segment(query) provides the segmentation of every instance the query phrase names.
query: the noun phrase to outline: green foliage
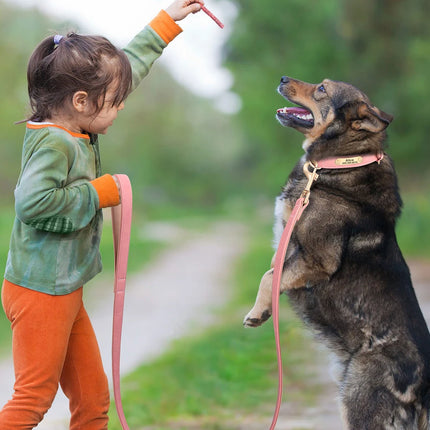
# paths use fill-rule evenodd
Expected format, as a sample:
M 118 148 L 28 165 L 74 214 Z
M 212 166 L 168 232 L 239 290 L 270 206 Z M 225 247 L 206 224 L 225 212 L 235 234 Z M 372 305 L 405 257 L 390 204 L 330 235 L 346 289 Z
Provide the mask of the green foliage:
M 216 110 L 209 101 L 191 94 L 177 83 L 171 77 L 160 65 L 156 65 L 138 89 L 127 100 L 126 107 L 107 136 L 100 136 L 104 172 L 128 173 L 133 183 L 135 205 L 144 209 L 147 214 L 176 207 L 183 208 L 215 208 L 239 181 L 235 167 L 241 156 L 242 140 L 240 130 L 232 125 L 230 118 Z M 3 206 L 13 202 L 13 190 L 19 171 L 22 143 L 25 125 L 14 125 L 15 121 L 25 119 L 28 114 L 26 74 L 27 61 L 35 46 L 49 34 L 64 33 L 72 29 L 80 31 L 77 26 L 67 23 L 55 23 L 35 10 L 19 9 L 5 4 L 0 1 L 0 53 L 2 60 L 0 71 L 0 89 L 2 96 L 0 103 L 0 125 L 2 132 L 0 139 L 0 156 L 3 168 L 0 172 L 0 195 Z M 81 31 L 91 33 L 91 29 Z
M 215 208 L 237 183 L 235 165 L 241 156 L 242 142 L 238 129 L 231 126 L 230 118 L 214 110 L 209 101 L 194 96 L 176 84 L 165 70 L 156 64 L 150 74 L 126 102 L 126 107 L 102 142 L 103 164 L 106 171 L 127 173 L 131 178 L 136 203 L 145 211 L 158 212 L 166 207 L 194 208 L 204 207 Z
M 390 151 L 400 172 L 400 182 L 405 193 L 419 182 L 419 190 L 426 191 L 430 185 L 430 171 L 425 165 L 430 147 L 428 143 L 430 105 L 427 101 L 428 91 L 427 74 L 430 64 L 430 31 L 426 21 L 430 6 L 428 0 L 367 0 L 358 3 L 352 0 L 330 0 L 310 2 L 274 0 L 269 4 L 256 0 L 233 0 L 238 7 L 239 13 L 225 48 L 225 62 L 235 77 L 234 89 L 243 100 L 243 110 L 236 116 L 226 116 L 215 110 L 209 102 L 188 93 L 158 64 L 127 101 L 126 107 L 106 136 L 101 136 L 102 160 L 105 172 L 121 172 L 129 175 L 133 184 L 135 206 L 145 218 L 172 217 L 196 211 L 213 212 L 251 198 L 258 202 L 258 194 L 275 197 L 302 150 L 302 137 L 298 132 L 281 127 L 274 118 L 276 110 L 286 102 L 275 90 L 283 74 L 316 83 L 325 77 L 350 81 L 368 92 L 373 102 L 396 117 L 389 129 Z M 3 96 L 0 102 L 0 156 L 2 160 L 0 175 L 0 194 L 2 205 L 13 204 L 13 188 L 18 175 L 24 125 L 13 125 L 14 121 L 26 118 L 27 101 L 25 69 L 28 57 L 38 42 L 46 35 L 77 28 L 71 24 L 53 22 L 35 10 L 19 9 L 4 4 L 0 1 L 0 54 L 4 60 L 0 69 L 0 89 Z
M 11 208 L 6 210 L 0 210 L 0 267 L 4 268 L 6 263 L 9 245 L 10 235 L 14 216 L 13 209 Z M 11 341 L 10 323 L 7 319 L 2 309 L 0 311 L 0 354 L 8 348 L 9 348 Z
M 428 72 L 430 65 L 430 30 L 427 19 L 430 14 L 430 2 L 423 0 L 405 0 L 401 2 L 390 0 L 366 0 L 362 2 L 345 1 L 343 6 L 344 22 L 342 34 L 348 46 L 349 58 L 347 72 L 353 82 L 364 88 L 378 106 L 394 115 L 395 119 L 389 130 L 390 140 L 390 151 L 402 173 L 406 176 L 405 171 L 415 176 L 416 168 L 426 168 L 426 160 L 430 155 L 430 148 L 428 144 L 430 107 L 428 100 Z
M 415 174 L 417 165 L 424 168 L 430 149 L 428 143 L 430 111 L 428 77 L 430 62 L 430 29 L 427 20 L 430 15 L 430 3 L 426 0 L 366 0 L 358 2 L 354 0 L 329 0 L 313 2 L 274 0 L 269 4 L 256 0 L 234 0 L 240 9 L 226 52 L 226 63 L 235 76 L 235 90 L 242 98 L 244 107 L 239 116 L 247 141 L 250 166 L 257 186 L 273 189 L 279 184 L 301 152 L 300 144 L 303 137 L 296 132 L 282 128 L 274 119 L 276 109 L 286 103 L 275 91 L 282 74 L 315 83 L 327 78 L 351 82 L 366 92 L 377 106 L 395 116 L 395 120 L 389 129 L 390 149 L 402 176 L 409 182 L 418 177 L 429 185 L 429 169 Z
M 17 10 L 0 2 L 0 55 L 2 62 L 0 70 L 0 92 L 2 96 L 0 102 L 0 125 L 1 129 L 0 146 L 0 157 L 2 161 L 2 168 L 0 174 L 0 194 L 2 202 L 10 203 L 13 197 L 12 190 L 17 178 L 21 154 L 22 140 L 22 127 L 14 126 L 14 122 L 23 119 L 25 115 L 23 108 L 26 104 L 26 67 L 30 46 L 34 46 L 39 40 L 43 28 L 48 21 L 34 10 Z
M 399 245 L 403 253 L 410 258 L 430 258 L 430 230 L 429 226 L 430 214 L 430 201 L 427 194 L 416 194 L 409 193 L 405 198 L 403 211 L 397 227 L 397 233 Z

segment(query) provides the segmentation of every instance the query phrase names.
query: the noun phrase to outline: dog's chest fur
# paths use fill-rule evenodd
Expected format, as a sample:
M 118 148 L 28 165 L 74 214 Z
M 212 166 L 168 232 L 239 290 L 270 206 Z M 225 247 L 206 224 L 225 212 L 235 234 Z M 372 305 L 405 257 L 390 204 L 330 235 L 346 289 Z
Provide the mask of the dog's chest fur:
M 274 217 L 273 236 L 273 245 L 276 250 L 278 246 L 286 223 L 289 218 L 291 214 L 292 210 L 291 206 L 289 205 L 287 200 L 282 196 L 278 196 L 275 201 Z
M 287 182 L 283 188 L 282 193 L 275 199 L 273 234 L 273 246 L 276 251 L 278 246 L 284 229 L 293 210 L 296 201 L 299 197 L 305 186 L 306 182 L 304 175 L 300 174 L 300 170 L 302 170 L 305 162 L 305 158 L 304 155 L 291 173 Z
M 286 258 L 287 267 L 295 258 L 292 254 L 302 254 L 308 264 L 304 278 L 309 280 L 300 288 L 287 290 L 291 303 L 301 317 L 337 351 L 368 351 L 403 338 L 403 350 L 414 350 L 406 325 L 411 323 L 411 319 L 425 327 L 413 290 L 408 269 L 397 244 L 394 227 L 400 204 L 395 173 L 387 159 L 384 166 L 375 165 L 367 168 L 352 169 L 348 172 L 321 174 L 311 191 L 310 202 L 293 231 Z M 295 167 L 275 204 L 274 244 L 276 248 L 295 203 L 308 183 L 303 172 L 303 158 Z M 323 266 L 328 273 L 327 277 L 312 281 L 314 272 Z M 421 336 L 428 337 L 425 329 Z M 335 262 L 329 261 L 336 254 Z

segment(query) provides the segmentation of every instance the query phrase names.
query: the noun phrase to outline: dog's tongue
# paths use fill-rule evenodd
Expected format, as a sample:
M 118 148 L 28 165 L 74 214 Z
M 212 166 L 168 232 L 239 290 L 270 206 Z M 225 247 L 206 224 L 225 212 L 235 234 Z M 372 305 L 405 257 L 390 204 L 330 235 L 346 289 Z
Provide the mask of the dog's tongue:
M 310 114 L 310 111 L 306 109 L 298 107 L 283 107 L 285 108 L 278 109 L 277 112 L 279 113 L 290 114 L 298 116 L 301 115 L 301 116 L 305 116 Z

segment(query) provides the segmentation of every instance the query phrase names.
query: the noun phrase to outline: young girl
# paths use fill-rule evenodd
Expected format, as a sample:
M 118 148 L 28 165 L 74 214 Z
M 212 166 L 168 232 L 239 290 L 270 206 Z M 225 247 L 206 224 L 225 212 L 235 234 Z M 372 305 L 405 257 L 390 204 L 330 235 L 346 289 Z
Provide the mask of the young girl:
M 32 116 L 28 122 L 24 142 L 21 171 L 15 191 L 16 213 L 2 291 L 2 304 L 13 329 L 13 354 L 15 370 L 14 395 L 0 412 L 0 430 L 27 430 L 36 427 L 50 407 L 60 384 L 70 401 L 71 420 L 70 430 L 97 430 L 108 429 L 109 390 L 94 332 L 82 302 L 82 286 L 101 270 L 99 249 L 102 221 L 102 208 L 119 205 L 120 199 L 115 177 L 101 174 L 97 134 L 105 134 L 124 105 L 124 100 L 146 75 L 163 50 L 182 30 L 175 22 L 201 10 L 202 0 L 176 0 L 135 37 L 122 52 L 103 37 L 74 35 L 50 37 L 42 41 L 31 56 L 28 67 L 28 85 Z

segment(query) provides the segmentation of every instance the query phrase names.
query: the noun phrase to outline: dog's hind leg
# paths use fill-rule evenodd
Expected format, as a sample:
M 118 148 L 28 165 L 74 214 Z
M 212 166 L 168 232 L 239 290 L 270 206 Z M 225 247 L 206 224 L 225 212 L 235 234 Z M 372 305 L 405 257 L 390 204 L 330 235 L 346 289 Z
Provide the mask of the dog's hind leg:
M 418 421 L 418 415 L 414 405 L 408 404 L 403 404 L 388 391 L 382 388 L 371 393 L 363 393 L 363 395 L 370 396 L 365 398 L 359 397 L 343 401 L 343 416 L 345 424 L 345 428 L 349 430 L 428 430 L 428 427 L 420 427 Z
M 430 404 L 429 406 L 430 398 L 430 392 L 426 392 L 428 393 L 424 396 L 424 399 L 418 421 L 418 430 L 429 430 L 430 428 L 429 415 L 429 410 Z
M 374 367 L 374 372 L 367 371 L 356 361 L 349 364 L 340 390 L 342 409 L 342 413 L 345 424 L 345 428 L 349 430 L 427 430 L 427 426 L 422 429 L 419 425 L 420 410 L 414 402 L 404 402 L 399 399 L 392 390 L 384 384 L 384 378 L 380 368 Z M 375 363 L 367 363 L 368 370 L 372 368 Z
M 429 412 L 426 408 L 425 410 L 422 410 L 419 417 L 418 426 L 418 430 L 429 430 L 430 423 L 429 422 Z

